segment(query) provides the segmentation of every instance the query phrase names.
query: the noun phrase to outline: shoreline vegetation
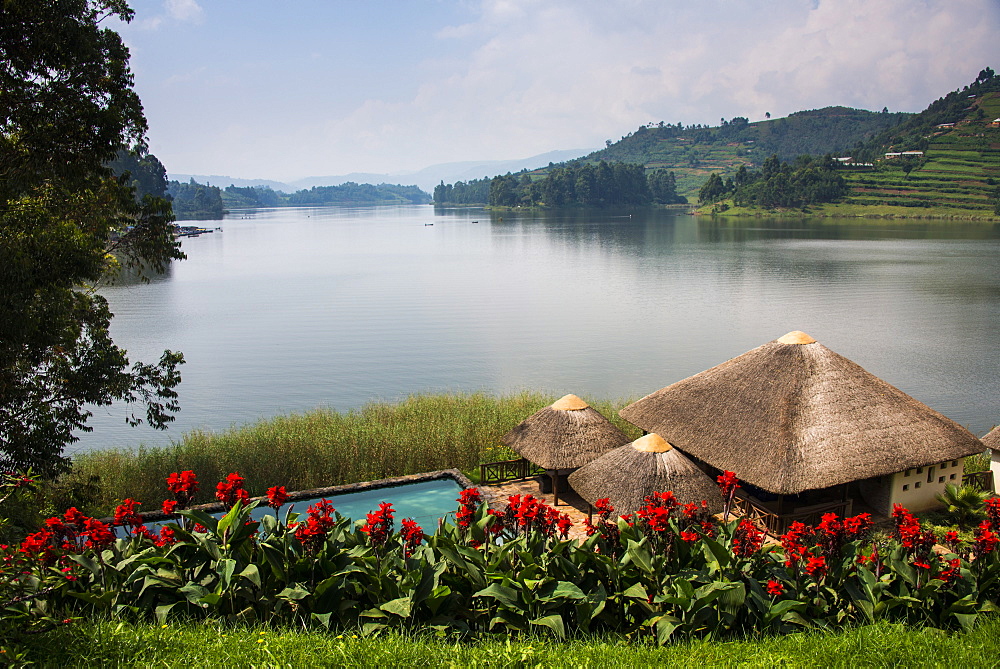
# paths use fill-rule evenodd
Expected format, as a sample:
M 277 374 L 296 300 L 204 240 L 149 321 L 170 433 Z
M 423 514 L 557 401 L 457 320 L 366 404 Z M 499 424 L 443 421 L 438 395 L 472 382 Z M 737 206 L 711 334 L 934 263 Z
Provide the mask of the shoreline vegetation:
M 74 506 L 103 516 L 128 496 L 150 504 L 161 498 L 164 481 L 172 471 L 196 470 L 204 480 L 223 480 L 229 472 L 238 471 L 245 479 L 251 496 L 263 495 L 270 486 L 285 485 L 289 491 L 323 487 L 452 468 L 477 476 L 479 463 L 518 457 L 500 443 L 500 437 L 533 413 L 557 400 L 555 395 L 526 391 L 498 396 L 482 393 L 416 394 L 394 403 L 374 402 L 346 413 L 324 408 L 272 418 L 218 432 L 193 430 L 167 446 L 87 451 L 73 457 L 72 468 L 56 485 L 53 503 L 58 508 Z M 642 432 L 618 417 L 617 411 L 632 400 L 615 400 L 586 400 L 634 440 Z M 213 501 L 213 490 L 204 489 L 194 503 Z

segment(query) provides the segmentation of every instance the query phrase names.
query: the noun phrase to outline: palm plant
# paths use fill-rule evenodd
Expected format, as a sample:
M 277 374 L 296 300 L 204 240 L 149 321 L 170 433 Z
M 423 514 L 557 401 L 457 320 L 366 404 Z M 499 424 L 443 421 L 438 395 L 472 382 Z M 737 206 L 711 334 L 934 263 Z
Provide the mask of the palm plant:
M 946 511 L 954 522 L 963 530 L 967 529 L 978 520 L 985 516 L 985 500 L 990 494 L 968 485 L 960 486 L 950 483 L 945 486 L 944 492 L 936 495 L 936 499 L 946 506 Z

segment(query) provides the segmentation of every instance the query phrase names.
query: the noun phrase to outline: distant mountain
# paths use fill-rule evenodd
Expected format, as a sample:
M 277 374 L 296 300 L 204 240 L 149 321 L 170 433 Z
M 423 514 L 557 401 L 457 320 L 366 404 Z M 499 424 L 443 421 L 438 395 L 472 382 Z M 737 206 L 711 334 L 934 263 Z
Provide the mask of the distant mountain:
M 185 183 L 189 182 L 193 179 L 197 184 L 214 186 L 224 188 L 231 185 L 239 187 L 248 187 L 265 186 L 275 190 L 287 192 L 298 190 L 287 183 L 265 179 L 253 179 L 239 178 L 222 175 L 214 175 L 169 173 L 169 179 Z
M 563 162 L 591 153 L 593 149 L 553 151 L 518 160 L 471 161 L 436 164 L 414 172 L 378 173 L 354 173 L 339 175 L 309 177 L 289 182 L 281 182 L 265 179 L 249 179 L 218 175 L 170 174 L 171 179 L 185 182 L 192 179 L 201 184 L 209 184 L 223 188 L 232 185 L 239 187 L 256 186 L 265 186 L 288 193 L 316 187 L 341 185 L 350 182 L 354 183 L 415 185 L 429 193 L 442 181 L 449 183 L 503 174 L 544 167 L 551 163 Z

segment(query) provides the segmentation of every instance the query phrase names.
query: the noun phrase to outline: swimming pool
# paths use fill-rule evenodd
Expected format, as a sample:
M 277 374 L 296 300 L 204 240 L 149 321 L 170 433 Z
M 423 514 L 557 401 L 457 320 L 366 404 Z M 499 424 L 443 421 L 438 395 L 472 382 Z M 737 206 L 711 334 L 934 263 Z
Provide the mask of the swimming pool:
M 429 535 L 436 531 L 439 519 L 445 518 L 457 511 L 459 495 L 463 489 L 472 485 L 457 469 L 389 479 L 289 493 L 289 500 L 278 512 L 278 517 L 283 520 L 289 507 L 303 518 L 309 507 L 319 501 L 326 499 L 332 503 L 336 512 L 357 522 L 364 522 L 368 513 L 378 510 L 380 502 L 388 502 L 393 505 L 395 528 L 400 529 L 402 519 L 411 518 Z M 152 531 L 157 532 L 163 523 L 177 520 L 158 511 L 140 513 Z M 267 506 L 265 498 L 251 513 L 252 519 L 259 520 L 265 515 L 274 515 L 274 510 Z M 224 507 L 219 503 L 195 507 L 220 519 L 225 512 Z
M 339 514 L 357 521 L 365 521 L 367 513 L 378 510 L 380 502 L 388 502 L 393 505 L 396 530 L 400 527 L 401 519 L 411 518 L 429 534 L 436 531 L 438 520 L 455 512 L 458 506 L 457 499 L 463 488 L 452 478 L 441 478 L 432 480 L 337 494 L 321 496 L 290 502 L 279 510 L 279 517 L 283 518 L 288 506 L 294 504 L 294 511 L 304 515 L 309 506 L 323 499 L 328 499 Z M 264 514 L 273 514 L 274 510 L 265 506 L 254 509 L 252 519 L 259 520 Z

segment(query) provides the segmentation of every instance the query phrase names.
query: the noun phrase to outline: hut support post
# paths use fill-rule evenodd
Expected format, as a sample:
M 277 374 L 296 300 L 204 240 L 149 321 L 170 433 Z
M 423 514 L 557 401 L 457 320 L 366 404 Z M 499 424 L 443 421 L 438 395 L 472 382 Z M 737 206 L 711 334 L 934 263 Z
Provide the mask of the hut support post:
M 553 506 L 559 506 L 559 490 L 558 481 L 559 471 L 557 468 L 551 476 L 552 480 L 552 486 L 554 498 Z
M 593 505 L 589 503 L 588 504 L 588 523 L 592 524 L 593 512 Z

